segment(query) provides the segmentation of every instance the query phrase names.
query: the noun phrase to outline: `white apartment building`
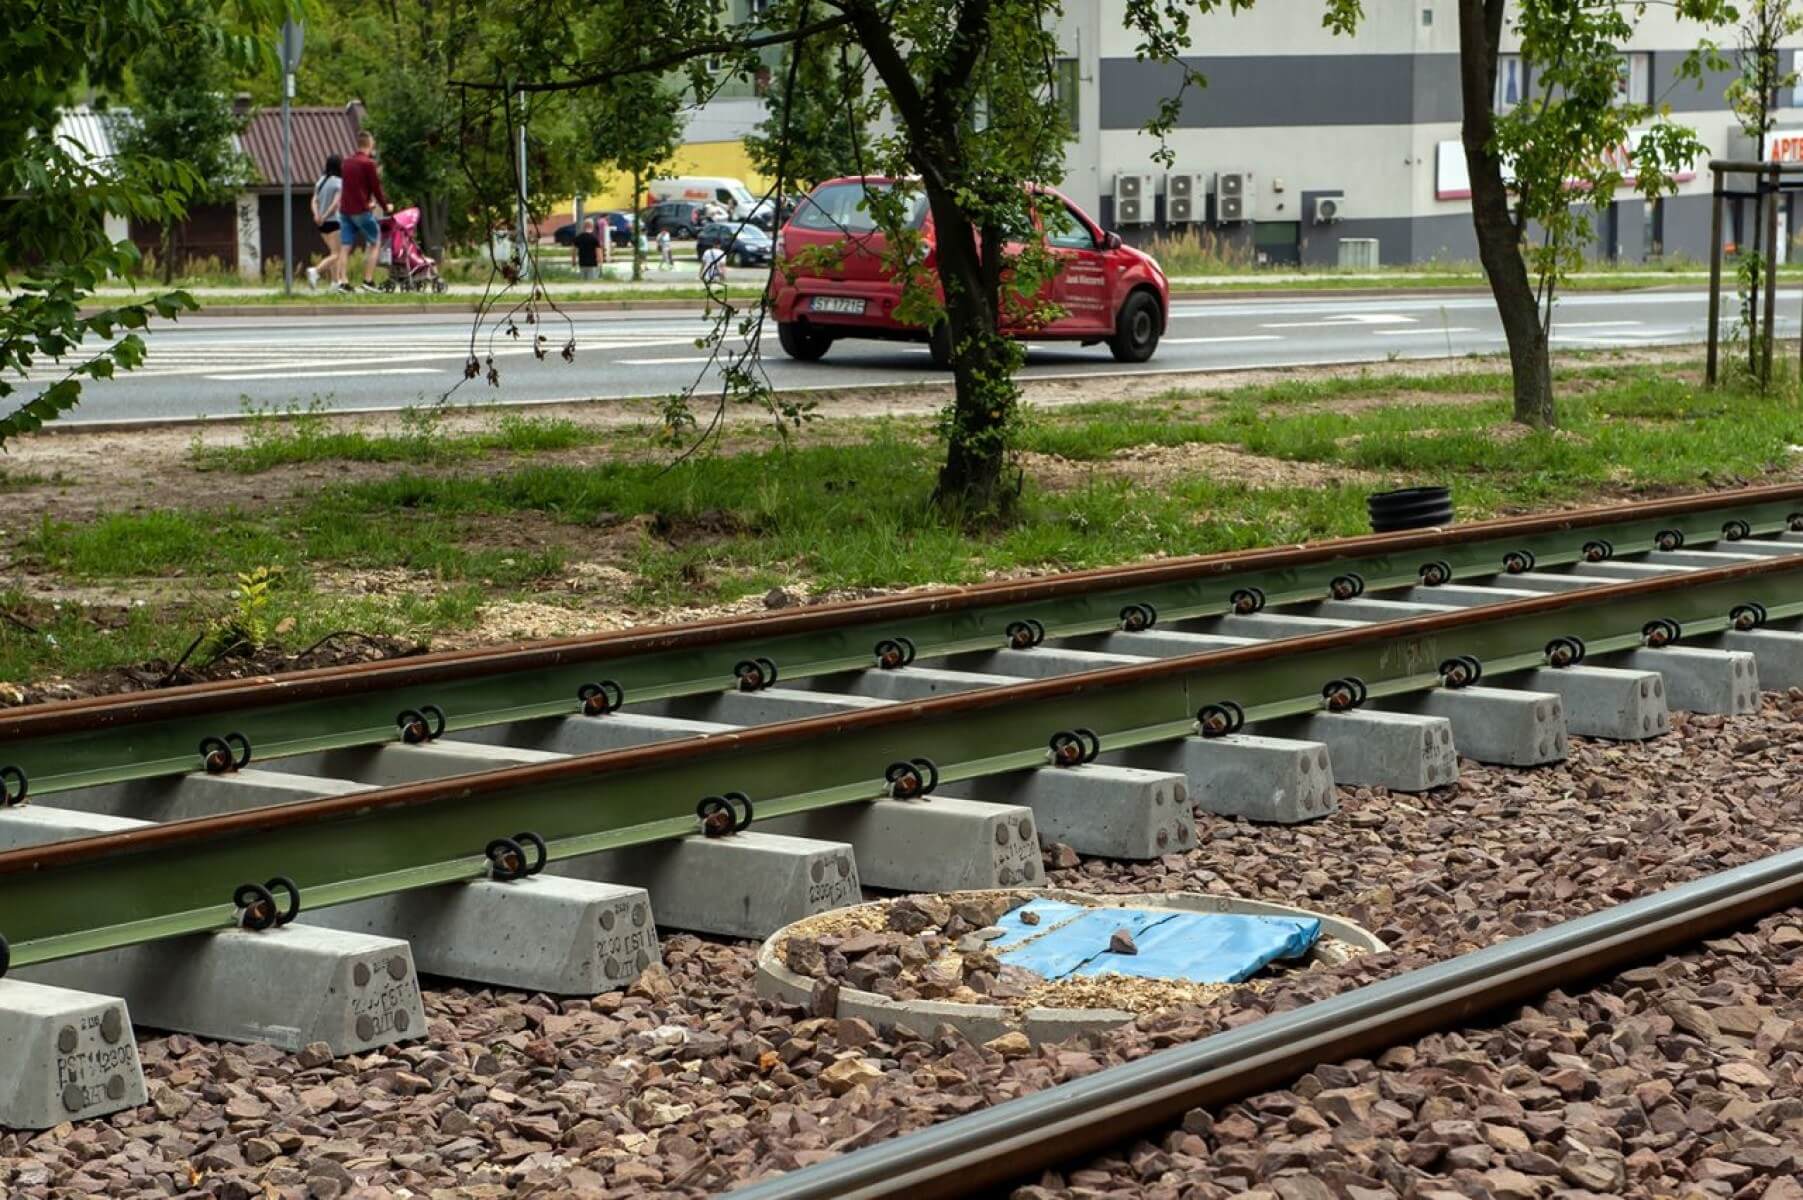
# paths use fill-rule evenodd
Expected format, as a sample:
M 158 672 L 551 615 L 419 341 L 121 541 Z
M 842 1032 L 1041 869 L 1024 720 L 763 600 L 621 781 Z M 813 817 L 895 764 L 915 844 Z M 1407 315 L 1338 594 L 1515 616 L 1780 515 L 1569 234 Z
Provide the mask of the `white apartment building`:
M 1069 0 L 1058 36 L 1067 56 L 1058 66 L 1079 133 L 1068 153 L 1064 189 L 1105 223 L 1131 238 L 1189 225 L 1203 229 L 1269 262 L 1335 263 L 1342 238 L 1376 238 L 1383 263 L 1476 258 L 1460 129 L 1457 6 L 1452 0 L 1374 0 L 1355 36 L 1340 37 L 1321 27 L 1320 0 L 1264 0 L 1249 12 L 1197 18 L 1192 63 L 1210 82 L 1187 96 L 1180 125 L 1168 138 L 1176 160 L 1168 170 L 1151 159 L 1157 143 L 1140 129 L 1179 82 L 1175 69 L 1134 60 L 1135 36 L 1121 27 L 1122 0 Z M 1628 47 L 1624 92 L 1638 101 L 1669 105 L 1675 118 L 1693 126 L 1716 157 L 1751 153 L 1723 99 L 1729 74 L 1697 84 L 1677 79 L 1677 68 L 1705 31 L 1651 5 Z M 1657 253 L 1707 258 L 1710 174 L 1701 163 L 1679 183 L 1678 194 L 1650 206 L 1626 188 L 1601 217 L 1598 255 L 1635 261 Z M 1803 161 L 1803 94 L 1787 95 L 1770 151 Z M 1501 107 L 1518 100 L 1529 83 L 1517 57 L 1503 61 L 1495 101 Z M 1731 208 L 1725 240 L 1737 241 L 1750 213 Z M 1796 214 L 1780 210 L 1787 230 L 1798 230 Z M 1731 43 L 1732 34 L 1716 30 L 1716 41 Z

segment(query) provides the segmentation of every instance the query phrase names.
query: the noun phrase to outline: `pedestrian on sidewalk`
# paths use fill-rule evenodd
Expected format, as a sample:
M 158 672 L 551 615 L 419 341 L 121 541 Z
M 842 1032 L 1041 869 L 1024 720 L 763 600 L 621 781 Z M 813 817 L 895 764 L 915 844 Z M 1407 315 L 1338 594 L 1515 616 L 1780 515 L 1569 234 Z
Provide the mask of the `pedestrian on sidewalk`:
M 365 129 L 357 134 L 357 152 L 342 163 L 342 186 L 340 198 L 341 279 L 338 290 L 349 292 L 348 267 L 350 251 L 360 242 L 367 245 L 363 276 L 362 291 L 378 292 L 374 279 L 380 251 L 381 235 L 379 219 L 389 203 L 381 184 L 380 171 L 374 158 L 375 138 Z
M 310 289 L 317 289 L 322 269 L 330 282 L 343 283 L 343 273 L 339 266 L 339 211 L 342 186 L 342 158 L 334 154 L 326 159 L 322 173 L 315 185 L 311 203 L 312 218 L 325 243 L 327 250 L 317 263 L 306 268 L 306 278 Z
M 700 276 L 703 283 L 709 286 L 710 292 L 714 285 L 724 285 L 726 281 L 726 251 L 716 244 L 708 247 L 701 256 Z
M 597 278 L 599 270 L 600 243 L 595 234 L 595 221 L 591 218 L 585 218 L 579 231 L 574 238 L 572 244 L 573 257 L 581 279 L 591 281 Z
M 667 229 L 659 229 L 657 236 L 657 247 L 660 258 L 660 270 L 673 270 L 675 266 L 671 236 Z

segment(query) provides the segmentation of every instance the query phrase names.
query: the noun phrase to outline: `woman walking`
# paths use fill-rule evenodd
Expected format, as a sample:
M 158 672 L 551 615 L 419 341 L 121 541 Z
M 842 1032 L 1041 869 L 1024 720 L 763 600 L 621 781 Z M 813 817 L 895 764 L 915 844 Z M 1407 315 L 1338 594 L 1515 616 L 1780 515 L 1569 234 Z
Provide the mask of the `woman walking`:
M 338 154 L 327 157 L 322 175 L 315 185 L 312 200 L 312 214 L 315 225 L 326 242 L 327 250 L 318 263 L 307 267 L 306 276 L 310 288 L 316 289 L 323 269 L 330 282 L 342 283 L 344 278 L 340 240 L 337 235 L 340 227 L 339 208 L 342 185 L 342 160 Z

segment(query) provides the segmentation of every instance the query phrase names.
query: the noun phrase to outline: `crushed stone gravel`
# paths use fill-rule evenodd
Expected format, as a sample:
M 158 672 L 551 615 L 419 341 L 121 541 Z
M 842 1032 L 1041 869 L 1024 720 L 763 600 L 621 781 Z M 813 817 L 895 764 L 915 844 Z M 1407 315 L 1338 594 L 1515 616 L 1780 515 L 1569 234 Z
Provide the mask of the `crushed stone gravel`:
M 1803 693 L 1765 696 L 1762 713 L 1732 718 L 1676 715 L 1673 735 L 1631 747 L 1575 740 L 1567 763 L 1528 772 L 1463 763 L 1459 785 L 1421 796 L 1343 788 L 1341 812 L 1316 824 L 1274 828 L 1203 816 L 1198 848 L 1142 865 L 1084 860 L 1050 870 L 1052 884 L 1087 891 L 1220 891 L 1338 913 L 1380 934 L 1394 949 L 1257 988 L 1233 987 L 1213 1003 L 1152 1014 L 1090 1044 L 979 1046 L 957 1035 L 888 1038 L 862 1021 L 820 1018 L 755 997 L 752 944 L 666 936 L 665 963 L 625 992 L 563 1001 L 440 983 L 427 988 L 428 1037 L 349 1060 L 145 1034 L 141 1042 L 152 1103 L 98 1122 L 0 1136 L 0 1194 L 30 1200 L 83 1196 L 348 1198 L 697 1197 L 850 1150 L 1584 912 L 1803 843 Z M 1803 1200 L 1793 1179 L 1803 1135 L 1802 917 L 1795 913 L 1576 997 L 1555 996 L 1498 1024 L 1395 1048 L 1376 1063 L 1326 1065 L 1296 1084 L 1077 1169 L 1019 1197 L 1127 1195 L 1179 1200 L 1378 1200 L 1383 1196 L 1525 1200 L 1601 1194 L 1764 1200 Z

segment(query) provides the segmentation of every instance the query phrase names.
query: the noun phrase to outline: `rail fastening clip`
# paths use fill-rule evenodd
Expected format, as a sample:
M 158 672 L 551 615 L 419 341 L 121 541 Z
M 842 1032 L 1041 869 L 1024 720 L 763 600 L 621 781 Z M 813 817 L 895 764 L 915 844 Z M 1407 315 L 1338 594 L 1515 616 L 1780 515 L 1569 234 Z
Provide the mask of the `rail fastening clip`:
M 1222 700 L 1204 705 L 1197 711 L 1197 729 L 1200 736 L 1210 738 L 1226 736 L 1237 732 L 1245 726 L 1245 716 L 1243 708 L 1232 700 Z
M 291 878 L 277 875 L 263 884 L 251 883 L 240 884 L 234 891 L 233 902 L 237 910 L 236 922 L 239 927 L 258 932 L 288 924 L 299 914 L 301 905 L 299 889 Z M 275 898 L 275 892 L 286 892 L 287 902 L 285 908 L 278 908 Z
M 1482 665 L 1480 660 L 1470 655 L 1459 655 L 1440 662 L 1438 669 L 1443 686 L 1455 690 L 1476 684 L 1482 678 Z
M 603 716 L 618 710 L 624 703 L 623 688 L 613 679 L 605 679 L 598 682 L 583 683 L 578 689 L 577 696 L 582 714 L 591 717 Z
M 446 728 L 446 716 L 442 709 L 433 704 L 425 704 L 416 709 L 408 708 L 397 714 L 396 720 L 403 742 L 410 744 L 420 744 L 435 740 L 443 734 Z
M 548 855 L 546 844 L 541 836 L 532 831 L 522 831 L 511 836 L 492 839 L 484 850 L 489 863 L 488 872 L 491 879 L 500 882 L 509 882 L 537 874 L 544 869 Z M 528 857 L 527 847 L 534 853 Z
M 884 773 L 886 795 L 896 799 L 914 799 L 926 796 L 935 790 L 940 778 L 937 766 L 930 758 L 917 757 L 909 760 L 899 760 L 888 765 Z
M 760 656 L 756 658 L 742 660 L 734 666 L 733 673 L 737 681 L 737 689 L 742 692 L 753 692 L 766 689 L 774 685 L 778 678 L 778 667 L 772 659 Z
M 705 836 L 712 838 L 738 833 L 749 827 L 753 818 L 752 802 L 744 792 L 730 791 L 720 795 L 712 795 L 705 797 L 698 802 L 696 809 Z M 743 807 L 743 817 L 738 815 L 736 807 Z
M 904 636 L 898 635 L 876 641 L 873 651 L 877 668 L 888 670 L 898 669 L 912 664 L 916 655 L 916 646 L 912 640 Z
M 1038 646 L 1045 640 L 1045 629 L 1041 621 L 1031 618 L 1009 622 L 1004 631 L 1009 648 L 1023 650 Z
M 1053 765 L 1062 768 L 1072 767 L 1093 762 L 1100 754 L 1100 738 L 1092 729 L 1079 727 L 1072 730 L 1060 730 L 1049 739 L 1048 759 Z
M 230 732 L 222 736 L 205 736 L 198 745 L 204 770 L 210 775 L 236 771 L 247 765 L 251 758 L 251 747 L 247 738 L 239 732 Z

